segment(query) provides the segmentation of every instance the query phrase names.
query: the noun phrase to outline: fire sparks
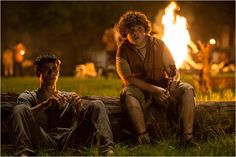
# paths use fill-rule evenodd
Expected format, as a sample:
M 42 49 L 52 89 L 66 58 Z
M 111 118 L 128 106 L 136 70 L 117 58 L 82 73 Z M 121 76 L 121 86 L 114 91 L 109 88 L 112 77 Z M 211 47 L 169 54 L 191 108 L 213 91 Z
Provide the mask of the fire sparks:
M 165 14 L 162 18 L 162 23 L 164 26 L 164 34 L 162 38 L 162 39 L 170 50 L 175 60 L 177 68 L 178 67 L 179 68 L 184 61 L 188 53 L 188 45 L 190 41 L 190 37 L 188 31 L 186 27 L 186 18 L 183 17 L 176 14 L 176 10 L 177 11 L 180 9 L 175 2 L 171 2 L 165 9 Z

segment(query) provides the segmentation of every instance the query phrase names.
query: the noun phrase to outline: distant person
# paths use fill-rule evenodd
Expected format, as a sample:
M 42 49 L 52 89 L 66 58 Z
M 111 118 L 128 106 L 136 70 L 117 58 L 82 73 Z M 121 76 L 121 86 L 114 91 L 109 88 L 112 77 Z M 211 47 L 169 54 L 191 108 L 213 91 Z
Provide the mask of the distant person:
M 176 69 L 175 62 L 169 50 L 163 41 L 154 37 L 149 35 L 151 28 L 151 23 L 143 13 L 135 11 L 128 11 L 120 17 L 117 28 L 123 39 L 123 40 L 117 50 L 116 59 L 117 72 L 122 80 L 123 86 L 121 97 L 121 103 L 133 126 L 137 139 L 140 144 L 146 144 L 150 143 L 150 137 L 145 123 L 152 118 L 151 110 L 163 110 L 179 117 L 182 125 L 182 133 L 181 144 L 188 146 L 193 145 L 193 128 L 195 108 L 194 93 L 193 87 L 189 84 L 179 81 L 180 76 L 178 70 Z
M 14 76 L 23 76 L 23 69 L 22 64 L 24 60 L 24 56 L 26 51 L 24 44 L 20 41 L 18 41 L 15 46 L 14 51 Z
M 3 57 L 2 60 L 4 68 L 4 76 L 8 77 L 13 76 L 13 71 L 14 73 L 13 69 L 14 65 L 13 56 L 13 51 L 11 49 L 7 48 L 3 53 Z
M 116 60 L 115 62 L 116 55 L 116 51 L 119 40 L 119 37 L 116 35 L 118 35 L 115 29 L 114 25 L 110 26 L 112 27 L 107 28 L 104 32 L 102 39 L 102 40 L 105 45 L 105 49 L 107 57 L 106 56 L 106 60 L 105 73 L 104 71 L 106 78 L 108 74 L 110 72 L 115 72 L 115 66 Z
M 16 155 L 27 155 L 29 156 L 36 155 L 36 148 L 53 148 L 57 151 L 61 151 L 66 147 L 74 147 L 78 149 L 85 146 L 91 146 L 95 141 L 100 144 L 100 150 L 102 155 L 112 155 L 114 142 L 109 120 L 105 107 L 102 101 L 99 100 L 89 101 L 82 100 L 80 96 L 73 92 L 67 92 L 58 90 L 56 87 L 60 69 L 60 61 L 54 54 L 49 54 L 40 56 L 35 60 L 36 70 L 36 74 L 39 79 L 40 85 L 38 89 L 31 91 L 26 91 L 20 94 L 17 100 L 17 104 L 13 109 L 12 117 L 13 121 L 12 123 L 14 135 L 16 140 L 15 145 Z
M 211 63 L 212 62 L 209 62 L 212 51 L 212 50 L 214 47 L 214 46 L 208 43 L 204 43 L 200 41 L 198 41 L 198 44 L 200 48 L 199 54 L 201 55 L 202 65 L 202 67 L 199 74 L 199 79 L 196 86 L 198 90 L 203 91 L 211 91 L 212 89 L 212 80 L 210 79 Z

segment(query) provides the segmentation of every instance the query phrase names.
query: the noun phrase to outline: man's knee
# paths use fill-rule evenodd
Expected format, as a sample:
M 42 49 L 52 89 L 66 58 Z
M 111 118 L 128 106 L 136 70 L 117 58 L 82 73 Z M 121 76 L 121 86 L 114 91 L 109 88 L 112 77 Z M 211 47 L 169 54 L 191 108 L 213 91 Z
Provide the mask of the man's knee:
M 188 83 L 184 82 L 181 82 L 178 87 L 176 91 L 175 92 L 175 96 L 178 100 L 178 97 L 185 97 L 187 95 L 189 97 L 194 97 L 195 95 L 194 89 L 192 85 Z
M 100 100 L 93 100 L 88 104 L 88 108 L 91 108 L 97 110 L 105 110 L 105 106 L 103 102 Z
M 195 93 L 193 88 L 189 88 L 185 89 L 184 95 L 189 98 L 194 98 L 195 97 Z
M 20 105 L 16 105 L 13 109 L 12 113 L 14 114 L 12 115 L 23 114 L 31 114 L 31 111 L 29 106 L 22 104 L 18 104 Z
M 126 96 L 125 104 L 124 104 L 126 109 L 131 110 L 138 108 L 142 107 L 141 106 L 141 105 L 138 99 L 133 96 L 129 95 Z

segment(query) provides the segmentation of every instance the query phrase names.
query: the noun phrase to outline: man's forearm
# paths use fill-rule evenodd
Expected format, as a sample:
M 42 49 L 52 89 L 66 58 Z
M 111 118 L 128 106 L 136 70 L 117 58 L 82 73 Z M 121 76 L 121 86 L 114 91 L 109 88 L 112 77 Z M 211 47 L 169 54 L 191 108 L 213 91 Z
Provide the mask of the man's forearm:
M 46 108 L 46 104 L 47 103 L 44 102 L 40 103 L 33 107 L 31 107 L 31 111 L 32 111 L 34 115 L 41 111 L 42 110 Z
M 154 93 L 158 92 L 160 87 L 153 85 L 142 80 L 135 77 L 130 76 L 126 78 L 126 79 L 128 83 L 129 84 L 130 84 L 134 85 L 143 90 L 149 92 Z

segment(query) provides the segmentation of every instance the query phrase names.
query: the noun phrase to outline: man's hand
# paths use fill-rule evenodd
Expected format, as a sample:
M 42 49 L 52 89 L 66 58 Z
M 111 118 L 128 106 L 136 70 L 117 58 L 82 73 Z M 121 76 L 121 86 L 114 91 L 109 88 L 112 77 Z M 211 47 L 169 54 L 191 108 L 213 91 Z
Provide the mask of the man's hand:
M 169 91 L 174 91 L 177 87 L 179 85 L 180 81 L 174 80 L 172 80 L 169 84 L 169 88 L 168 86 L 169 90 L 168 88 Z
M 83 109 L 85 109 L 85 108 L 81 100 L 81 97 L 75 93 L 72 93 L 72 94 L 68 96 L 67 101 L 69 103 L 74 106 L 75 106 L 75 107 L 77 111 L 78 112 L 79 112 Z
M 168 106 L 168 100 L 170 96 L 170 95 L 169 91 L 165 89 L 160 87 L 156 87 L 156 91 L 154 95 L 155 99 L 160 103 L 163 105 L 167 104 Z
M 63 106 L 64 108 L 65 101 L 65 97 L 59 94 L 60 93 L 56 93 L 50 97 L 46 100 L 37 105 L 32 107 L 31 110 L 34 114 L 36 114 L 42 110 L 46 108 L 51 107 L 53 105 L 57 105 L 62 108 Z
M 66 101 L 65 97 L 59 94 L 60 93 L 57 93 L 53 94 L 50 98 L 43 102 L 43 106 L 45 107 L 49 107 L 53 105 L 57 105 L 61 108 L 64 107 L 65 101 Z

